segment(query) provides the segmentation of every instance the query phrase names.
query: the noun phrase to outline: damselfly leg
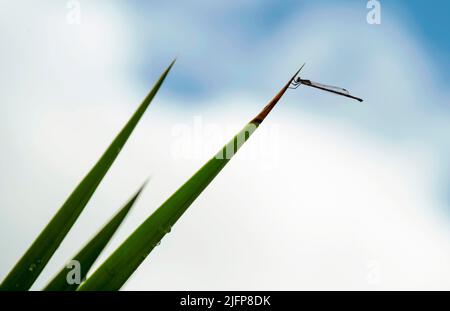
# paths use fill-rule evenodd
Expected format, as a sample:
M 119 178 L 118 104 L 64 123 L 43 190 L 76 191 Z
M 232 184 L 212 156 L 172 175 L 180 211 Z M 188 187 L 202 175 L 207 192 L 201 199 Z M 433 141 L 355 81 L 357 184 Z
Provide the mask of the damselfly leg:
M 301 81 L 300 77 L 298 77 L 292 81 L 289 87 L 291 89 L 296 89 L 301 85 Z

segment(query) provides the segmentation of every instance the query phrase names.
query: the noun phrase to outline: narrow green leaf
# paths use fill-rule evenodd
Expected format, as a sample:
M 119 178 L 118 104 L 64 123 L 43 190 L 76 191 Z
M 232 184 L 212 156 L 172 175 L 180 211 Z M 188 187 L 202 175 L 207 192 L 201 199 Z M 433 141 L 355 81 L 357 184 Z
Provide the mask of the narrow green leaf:
M 148 255 L 160 242 L 164 235 L 170 232 L 171 228 L 192 203 L 209 184 L 256 129 L 261 123 L 286 91 L 295 75 L 285 86 L 254 119 L 249 122 L 240 132 L 182 186 L 149 217 L 130 235 L 100 267 L 80 286 L 78 290 L 119 290 L 141 263 Z
M 127 123 L 94 166 L 72 193 L 22 257 L 16 264 L 0 286 L 0 290 L 28 290 L 37 278 L 56 250 L 86 205 L 129 137 L 159 89 L 174 63 L 175 59 L 163 73 L 150 92 Z
M 87 274 L 94 263 L 124 220 L 133 206 L 145 186 L 145 182 L 141 187 L 104 227 L 71 259 L 77 261 L 81 270 L 80 273 L 80 280 L 84 280 Z M 67 267 L 63 267 L 59 272 L 48 284 L 44 289 L 44 291 L 75 291 L 79 285 L 77 284 L 70 284 L 67 280 L 68 271 L 72 270 Z

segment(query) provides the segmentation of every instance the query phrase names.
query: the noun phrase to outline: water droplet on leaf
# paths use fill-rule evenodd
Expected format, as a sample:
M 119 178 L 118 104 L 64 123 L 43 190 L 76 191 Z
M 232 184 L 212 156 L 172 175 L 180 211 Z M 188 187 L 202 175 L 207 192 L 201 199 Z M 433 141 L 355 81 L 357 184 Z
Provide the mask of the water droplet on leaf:
M 33 264 L 30 265 L 28 269 L 30 272 L 35 270 L 37 266 L 37 265 L 33 263 Z

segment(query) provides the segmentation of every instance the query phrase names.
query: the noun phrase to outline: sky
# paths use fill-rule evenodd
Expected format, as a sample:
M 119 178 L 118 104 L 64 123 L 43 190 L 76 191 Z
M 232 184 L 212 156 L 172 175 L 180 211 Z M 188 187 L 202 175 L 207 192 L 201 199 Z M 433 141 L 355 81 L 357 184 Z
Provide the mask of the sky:
M 450 194 L 449 89 L 445 82 L 449 73 L 448 6 L 447 1 L 381 1 L 381 24 L 367 24 L 367 1 L 177 1 L 79 1 L 80 23 L 72 23 L 73 3 L 69 1 L 0 1 L 0 84 L 1 166 L 0 209 L 0 278 L 4 277 L 123 125 L 165 67 L 177 56 L 177 62 L 160 92 L 80 218 L 33 288 L 40 289 L 68 258 L 114 213 L 148 176 L 152 177 L 142 197 L 99 261 L 104 260 L 119 243 L 259 111 L 305 61 L 302 77 L 343 87 L 365 100 L 362 104 L 302 87 L 288 92 L 259 129 L 192 206 L 125 285 L 124 290 L 182 290 L 415 289 L 450 289 Z

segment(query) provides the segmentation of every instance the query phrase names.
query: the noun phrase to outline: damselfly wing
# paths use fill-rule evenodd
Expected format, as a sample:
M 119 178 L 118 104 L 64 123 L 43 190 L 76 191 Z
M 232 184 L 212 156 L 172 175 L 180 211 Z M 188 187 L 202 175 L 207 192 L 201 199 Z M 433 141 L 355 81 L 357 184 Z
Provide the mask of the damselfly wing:
M 343 88 L 338 87 L 324 84 L 318 83 L 313 81 L 309 81 L 310 86 L 314 86 L 319 87 L 322 89 L 325 89 L 340 93 L 347 95 L 350 95 L 349 91 Z

